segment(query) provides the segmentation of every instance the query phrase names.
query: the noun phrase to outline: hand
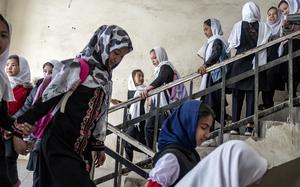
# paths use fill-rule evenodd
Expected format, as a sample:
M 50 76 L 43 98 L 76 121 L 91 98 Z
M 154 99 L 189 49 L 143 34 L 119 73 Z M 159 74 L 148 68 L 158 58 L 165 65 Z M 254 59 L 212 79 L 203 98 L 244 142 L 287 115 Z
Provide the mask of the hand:
M 206 66 L 204 65 L 202 65 L 198 70 L 197 72 L 201 75 L 207 74 L 206 73 Z
M 13 136 L 13 142 L 15 151 L 19 154 L 26 155 L 29 153 L 28 146 L 28 144 L 20 138 L 15 136 Z
M 105 151 L 98 151 L 100 152 L 95 152 L 95 162 L 94 160 L 95 164 L 95 167 L 99 167 L 99 166 L 103 165 L 106 159 Z
M 13 135 L 12 134 L 10 131 L 5 130 L 3 133 L 3 138 L 6 140 L 10 139 L 10 137 L 11 139 Z
M 141 99 L 146 99 L 148 96 L 149 98 L 149 96 L 148 92 L 154 89 L 154 87 L 150 85 L 146 87 L 146 89 L 139 95 L 143 98 Z
M 35 129 L 35 127 L 27 123 L 23 123 L 25 124 L 17 124 L 15 125 L 18 130 L 21 131 L 22 134 L 26 136 L 30 135 Z
M 142 99 L 146 99 L 148 96 L 148 90 L 146 88 L 142 93 L 141 91 L 140 97 L 141 95 Z
M 111 99 L 111 103 L 115 105 L 122 103 L 122 101 L 115 99 Z

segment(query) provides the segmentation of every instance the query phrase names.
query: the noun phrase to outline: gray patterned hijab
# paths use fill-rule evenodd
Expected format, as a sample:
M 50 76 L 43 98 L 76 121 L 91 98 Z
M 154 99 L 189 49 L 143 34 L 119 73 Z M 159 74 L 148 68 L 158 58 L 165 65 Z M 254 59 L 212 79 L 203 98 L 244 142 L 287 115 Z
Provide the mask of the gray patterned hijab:
M 78 56 L 73 60 L 61 61 L 64 65 L 62 70 L 57 74 L 43 93 L 43 102 L 54 97 L 72 90 L 74 91 L 80 83 L 80 59 L 84 59 L 88 64 L 90 68 L 89 76 L 84 81 L 81 85 L 91 88 L 101 88 L 105 94 L 105 99 L 102 104 L 101 108 L 101 112 L 98 118 L 96 126 L 93 133 L 95 138 L 101 141 L 104 141 L 106 132 L 106 123 L 108 115 L 109 102 L 112 91 L 112 71 L 117 65 L 113 67 L 109 67 L 109 54 L 114 50 L 126 47 L 131 51 L 133 50 L 131 40 L 126 31 L 120 27 L 115 25 L 104 25 L 98 28 L 86 46 Z
M 111 79 L 112 71 L 116 67 L 109 67 L 109 53 L 116 49 L 120 49 L 124 47 L 128 47 L 131 52 L 132 48 L 133 50 L 131 41 L 126 31 L 120 27 L 115 25 L 108 26 L 104 25 L 98 28 L 86 46 L 82 51 L 74 60 L 70 60 L 62 61 L 64 65 L 63 70 L 59 72 L 55 78 L 51 82 L 43 94 L 43 101 L 46 101 L 54 97 L 67 92 L 75 89 L 80 82 L 80 64 L 79 62 L 81 58 L 85 60 L 89 65 L 90 69 L 89 75 L 86 80 L 81 84 L 90 88 L 95 88 L 100 87 L 104 89 L 106 95 L 110 95 L 112 83 Z

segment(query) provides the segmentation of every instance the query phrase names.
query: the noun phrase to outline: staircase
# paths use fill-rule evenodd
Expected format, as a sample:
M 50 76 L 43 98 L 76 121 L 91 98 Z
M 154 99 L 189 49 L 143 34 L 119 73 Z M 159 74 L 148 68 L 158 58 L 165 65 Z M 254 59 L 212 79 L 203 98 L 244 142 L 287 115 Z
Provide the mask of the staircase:
M 140 101 L 142 98 L 134 98 L 110 108 L 108 113 L 119 112 L 123 112 L 123 123 L 113 125 L 108 122 L 108 136 L 112 134 L 117 136 L 116 147 L 106 147 L 106 154 L 115 160 L 114 172 L 93 180 L 97 185 L 113 179 L 115 187 L 122 186 L 122 175 L 132 171 L 135 173 L 135 177 L 130 177 L 131 173 L 125 180 L 125 186 L 135 186 L 135 183 L 142 184 L 148 176 L 149 169 L 141 169 L 152 163 L 150 162 L 155 153 L 155 145 L 153 145 L 153 149 L 149 149 L 123 132 L 124 127 L 140 122 L 154 116 L 156 117 L 155 126 L 155 132 L 158 130 L 158 116 L 163 113 L 178 106 L 183 102 L 189 99 L 198 99 L 203 96 L 220 89 L 222 90 L 222 101 L 221 108 L 225 108 L 225 91 L 226 85 L 234 83 L 251 76 L 255 76 L 255 111 L 254 115 L 243 119 L 236 123 L 224 124 L 220 124 L 220 128 L 211 133 L 210 138 L 216 138 L 218 146 L 225 141 L 232 139 L 239 139 L 246 140 L 245 136 L 232 136 L 227 133 L 232 129 L 245 126 L 249 121 L 254 121 L 256 131 L 253 138 L 256 141 L 263 140 L 267 134 L 267 129 L 271 128 L 275 125 L 266 121 L 287 121 L 292 124 L 300 123 L 300 109 L 293 106 L 300 103 L 300 97 L 292 98 L 293 89 L 292 85 L 293 77 L 293 67 L 292 58 L 300 56 L 300 50 L 292 52 L 292 39 L 296 36 L 300 35 L 300 31 L 296 32 L 280 38 L 235 56 L 223 62 L 208 68 L 207 72 L 220 68 L 225 72 L 225 66 L 249 55 L 255 54 L 255 69 L 225 80 L 225 74 L 222 78 L 222 82 L 206 89 L 202 91 L 198 91 L 194 92 L 195 88 L 193 86 L 194 81 L 199 81 L 200 75 L 196 73 L 191 74 L 154 90 L 150 91 L 149 96 L 158 94 L 158 101 L 160 93 L 172 87 L 184 83 L 189 89 L 189 96 L 181 100 L 162 107 L 158 105 L 156 109 L 137 118 L 130 120 L 126 120 L 127 112 L 127 107 L 133 103 Z M 263 111 L 258 111 L 259 94 L 258 87 L 259 73 L 273 67 L 281 64 L 287 60 L 289 64 L 289 99 L 279 103 L 273 107 Z M 262 66 L 258 66 L 258 53 L 263 50 L 273 45 L 283 42 L 288 41 L 288 54 L 277 59 Z M 280 179 L 281 171 L 297 169 L 293 166 L 300 163 L 299 157 L 275 167 L 271 168 L 261 186 L 277 186 L 283 183 L 271 183 L 270 179 L 275 176 L 279 176 L 275 179 Z M 138 148 L 150 157 L 137 163 L 133 163 L 124 158 L 124 140 Z M 216 147 L 199 147 L 198 152 L 203 157 L 210 153 Z M 290 174 L 290 176 L 282 175 L 282 178 L 288 177 L 291 185 L 281 185 L 284 186 L 293 186 L 292 181 L 295 181 L 300 174 Z M 221 121 L 225 121 L 225 111 L 221 110 Z M 157 140 L 156 133 L 154 133 L 154 140 Z M 294 184 L 300 184 L 296 182 Z

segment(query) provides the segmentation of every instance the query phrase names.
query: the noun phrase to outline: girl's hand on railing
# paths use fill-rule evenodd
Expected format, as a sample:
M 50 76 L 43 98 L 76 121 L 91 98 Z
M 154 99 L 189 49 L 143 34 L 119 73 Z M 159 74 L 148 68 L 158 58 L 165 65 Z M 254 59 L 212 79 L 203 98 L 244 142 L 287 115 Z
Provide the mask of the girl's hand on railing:
M 111 103 L 115 105 L 122 103 L 122 101 L 115 99 L 111 99 Z
M 196 71 L 201 75 L 207 74 L 206 73 L 206 67 L 207 66 L 203 65 Z
M 142 93 L 141 91 L 140 97 L 144 99 L 145 99 L 149 96 L 148 92 L 152 90 L 153 88 L 154 90 L 154 87 L 150 85 L 151 86 L 146 87 L 146 88 Z

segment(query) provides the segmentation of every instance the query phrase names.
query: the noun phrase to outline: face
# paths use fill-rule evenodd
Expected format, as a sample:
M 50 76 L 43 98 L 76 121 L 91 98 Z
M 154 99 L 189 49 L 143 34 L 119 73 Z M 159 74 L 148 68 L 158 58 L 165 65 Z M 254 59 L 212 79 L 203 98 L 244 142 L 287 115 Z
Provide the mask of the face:
M 52 74 L 52 70 L 53 70 L 52 66 L 48 65 L 47 65 L 43 68 L 43 72 L 44 76 L 45 77 Z
M 281 11 L 283 15 L 288 15 L 289 13 L 289 7 L 287 3 L 282 3 L 279 7 L 279 8 Z
M 138 72 L 134 75 L 134 79 L 133 79 L 136 86 L 142 85 L 144 82 L 144 76 L 142 72 Z
M 196 131 L 196 141 L 197 145 L 201 145 L 209 136 L 210 129 L 213 124 L 214 121 L 212 116 L 210 114 L 209 116 L 203 117 L 200 118 L 198 122 L 198 125 Z
M 0 21 L 0 54 L 2 54 L 7 48 L 9 44 L 9 32 L 7 27 L 4 22 Z
M 20 68 L 18 62 L 14 59 L 9 59 L 7 62 L 5 69 L 6 72 L 8 76 L 14 76 L 18 75 L 19 71 L 20 73 Z
M 268 21 L 273 22 L 275 22 L 277 19 L 278 18 L 277 11 L 277 10 L 273 8 L 269 10 L 267 14 L 267 17 Z
M 209 38 L 212 36 L 213 36 L 213 34 L 211 28 L 211 27 L 204 23 L 203 26 L 203 30 L 206 37 Z
M 154 51 L 153 50 L 150 54 L 150 58 L 152 62 L 153 65 L 156 66 L 160 63 L 159 62 L 156 55 Z
M 130 49 L 126 47 L 122 47 L 124 48 L 116 49 L 110 52 L 109 57 L 109 67 L 112 68 L 117 66 L 122 60 L 124 56 L 128 53 L 129 53 Z

